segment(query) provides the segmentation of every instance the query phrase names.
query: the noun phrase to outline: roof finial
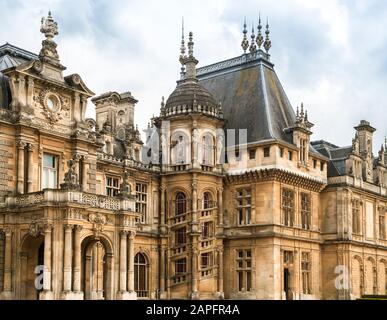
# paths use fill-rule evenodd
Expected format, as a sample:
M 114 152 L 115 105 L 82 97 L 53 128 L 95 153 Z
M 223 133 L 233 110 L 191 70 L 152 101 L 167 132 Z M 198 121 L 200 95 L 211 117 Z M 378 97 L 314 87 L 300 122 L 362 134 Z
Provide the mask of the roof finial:
M 252 53 L 256 52 L 257 48 L 255 42 L 254 26 L 254 23 L 252 23 L 252 27 L 251 42 L 250 47 L 249 49 L 251 53 Z
M 245 54 L 249 46 L 249 41 L 247 39 L 247 29 L 246 18 L 245 16 L 244 23 L 243 36 L 243 40 L 241 44 L 242 48 L 244 51 Z
M 42 61 L 50 63 L 62 68 L 59 61 L 59 56 L 56 49 L 57 45 L 53 40 L 56 35 L 58 35 L 58 28 L 57 21 L 56 23 L 52 17 L 51 12 L 49 10 L 47 18 L 41 18 L 41 25 L 40 32 L 44 34 L 46 38 L 42 43 L 42 48 L 40 52 L 39 56 Z
M 180 56 L 179 60 L 182 66 L 181 67 L 181 71 L 180 76 L 181 74 L 181 79 L 183 79 L 185 74 L 185 69 L 184 60 L 186 57 L 185 53 L 186 51 L 184 36 L 184 17 L 182 17 L 182 37 L 181 41 Z
M 193 33 L 191 32 L 189 32 L 189 36 L 188 49 L 188 53 L 189 57 L 194 57 L 193 52 L 194 43 L 193 40 Z
M 271 41 L 269 36 L 270 32 L 269 27 L 269 22 L 267 17 L 266 32 L 265 30 L 266 38 L 264 43 L 264 47 L 266 51 L 266 53 L 268 53 L 271 47 Z
M 184 57 L 185 55 L 186 47 L 185 47 L 184 30 L 184 17 L 182 17 L 182 31 L 181 48 L 180 47 L 181 56 L 179 57 Z
M 258 29 L 258 33 L 256 41 L 259 49 L 260 49 L 264 41 L 264 39 L 262 35 L 262 31 L 260 30 L 262 30 L 261 17 L 259 12 L 259 18 Z

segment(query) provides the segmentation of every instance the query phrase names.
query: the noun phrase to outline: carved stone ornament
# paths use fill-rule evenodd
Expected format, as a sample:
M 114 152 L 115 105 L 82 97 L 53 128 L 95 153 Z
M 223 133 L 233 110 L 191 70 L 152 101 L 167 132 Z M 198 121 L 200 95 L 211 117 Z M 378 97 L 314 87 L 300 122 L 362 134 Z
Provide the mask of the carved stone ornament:
M 107 220 L 106 216 L 98 213 L 93 213 L 89 215 L 89 220 L 92 224 L 93 222 L 93 228 L 95 232 L 99 233 L 103 231 L 103 227 L 107 224 Z
M 29 227 L 29 233 L 31 236 L 36 238 L 37 237 L 41 234 L 42 234 L 42 225 L 39 223 L 35 221 L 36 222 L 32 222 Z
M 80 188 L 78 181 L 78 176 L 75 169 L 75 161 L 71 159 L 71 160 L 68 161 L 68 166 L 69 170 L 65 173 L 64 183 L 61 184 L 61 188 L 62 190 L 73 191 L 78 191 Z
M 67 99 L 65 100 L 58 94 L 55 88 L 48 88 L 41 91 L 39 95 L 34 97 L 35 103 L 43 107 L 43 113 L 47 118 L 51 124 L 55 124 L 57 122 L 62 119 L 61 110 L 69 111 L 69 103 Z

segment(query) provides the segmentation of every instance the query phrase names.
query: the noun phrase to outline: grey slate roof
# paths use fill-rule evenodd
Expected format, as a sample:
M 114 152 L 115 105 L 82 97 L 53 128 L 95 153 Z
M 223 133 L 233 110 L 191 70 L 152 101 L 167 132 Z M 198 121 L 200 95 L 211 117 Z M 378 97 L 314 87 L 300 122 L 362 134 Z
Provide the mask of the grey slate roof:
M 315 150 L 330 159 L 328 166 L 328 177 L 332 177 L 344 175 L 346 174 L 345 162 L 348 157 L 352 151 L 352 146 L 340 147 L 337 146 L 323 140 L 319 141 L 311 142 L 311 144 Z
M 284 129 L 294 125 L 295 119 L 295 113 L 273 68 L 274 65 L 268 60 L 269 56 L 261 51 L 254 54 L 245 54 L 239 57 L 228 60 L 197 69 L 197 76 L 201 84 L 211 92 L 217 102 L 221 102 L 225 119 L 227 119 L 226 129 L 247 129 L 247 138 L 248 142 L 256 142 L 266 140 L 277 140 L 292 143 L 291 135 L 284 132 Z
M 15 67 L 21 64 L 31 60 L 35 60 L 39 59 L 38 55 L 35 54 L 23 49 L 19 48 L 8 43 L 5 44 L 0 46 L 0 71 L 13 67 Z

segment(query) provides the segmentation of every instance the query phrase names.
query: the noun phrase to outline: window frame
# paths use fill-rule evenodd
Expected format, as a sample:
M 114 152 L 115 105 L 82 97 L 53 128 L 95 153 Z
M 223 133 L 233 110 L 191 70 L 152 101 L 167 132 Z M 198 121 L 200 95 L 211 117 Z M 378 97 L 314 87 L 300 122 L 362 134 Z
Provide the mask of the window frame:
M 252 221 L 252 189 L 249 187 L 244 187 L 246 188 L 241 188 L 236 190 L 236 200 L 237 204 L 236 208 L 237 216 L 237 224 L 238 226 L 242 226 L 251 225 Z
M 112 175 L 106 175 L 105 178 L 105 195 L 107 196 L 114 197 L 118 196 L 120 189 L 120 178 L 117 177 Z M 114 185 L 114 182 L 117 181 L 117 186 Z M 109 180 L 111 180 L 111 182 L 109 185 Z
M 253 291 L 252 270 L 252 249 L 236 249 L 236 264 L 237 284 L 238 292 L 249 292 Z
M 141 219 L 143 223 L 146 222 L 147 218 L 148 200 L 148 184 L 146 183 L 140 182 L 136 182 L 135 186 L 136 192 L 136 199 L 135 208 L 137 213 L 141 213 L 142 214 Z M 145 200 L 142 199 L 145 197 Z M 144 188 L 145 186 L 145 190 L 144 192 Z
M 59 156 L 53 153 L 47 152 L 43 152 L 42 163 L 42 173 L 41 188 L 42 190 L 47 189 L 57 189 L 59 184 Z M 50 156 L 52 157 L 54 161 L 54 165 L 53 167 L 49 167 L 45 165 L 45 156 Z M 46 171 L 54 173 L 54 186 L 50 187 L 49 177 L 49 173 Z M 45 186 L 45 180 L 47 180 L 48 179 L 47 183 L 49 184 Z
M 281 195 L 281 203 L 282 221 L 283 225 L 287 227 L 294 227 L 295 219 L 295 191 L 291 189 L 287 188 L 282 188 Z M 290 193 L 291 197 L 288 196 Z M 289 200 L 287 201 L 285 203 L 285 200 Z

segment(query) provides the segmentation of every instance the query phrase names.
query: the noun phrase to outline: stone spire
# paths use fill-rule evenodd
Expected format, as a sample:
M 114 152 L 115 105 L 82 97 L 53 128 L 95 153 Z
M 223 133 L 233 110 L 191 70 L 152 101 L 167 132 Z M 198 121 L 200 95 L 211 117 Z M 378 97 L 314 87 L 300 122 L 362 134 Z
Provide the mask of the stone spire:
M 53 39 L 58 33 L 58 26 L 52 17 L 51 12 L 49 12 L 47 18 L 42 18 L 41 23 L 41 27 L 40 32 L 45 35 L 46 39 L 42 41 L 42 48 L 40 52 L 39 57 L 41 61 L 46 62 L 61 68 L 64 69 L 64 68 L 60 63 L 59 56 L 56 50 L 57 46 Z
M 385 153 L 384 158 L 385 162 L 385 166 L 387 166 L 387 136 L 385 137 L 384 148 Z
M 251 42 L 249 50 L 250 50 L 250 53 L 253 53 L 257 51 L 257 47 L 255 43 L 254 25 L 254 23 L 252 23 L 252 27 Z
M 193 34 L 191 31 L 189 34 L 188 51 L 188 56 L 184 56 L 180 61 L 185 67 L 186 70 L 185 77 L 186 80 L 193 80 L 197 81 L 196 74 L 196 65 L 198 64 L 198 60 L 194 57 L 194 49 Z
M 296 123 L 295 121 L 296 126 L 302 127 L 308 130 L 313 127 L 313 124 L 309 122 L 308 118 L 308 114 L 306 110 L 304 112 L 304 105 L 305 104 L 301 103 L 301 112 L 300 112 L 298 107 L 297 106 L 296 115 Z
M 266 28 L 265 35 L 266 33 L 266 38 L 264 42 L 264 47 L 266 51 L 267 55 L 271 47 L 271 41 L 269 35 L 270 34 L 269 25 L 268 18 L 267 21 Z
M 262 30 L 261 17 L 259 12 L 259 16 L 258 29 L 257 27 L 258 31 L 256 42 L 258 46 L 258 49 L 261 49 L 262 43 L 263 45 L 264 39 L 262 34 Z
M 243 40 L 241 44 L 242 48 L 244 51 L 245 54 L 246 52 L 249 47 L 249 41 L 247 39 L 247 31 L 246 16 L 244 22 L 243 36 Z
M 182 66 L 181 69 L 181 79 L 183 79 L 185 74 L 185 70 L 184 61 L 186 58 L 186 49 L 184 35 L 184 17 L 182 17 L 182 35 L 180 53 L 180 58 L 179 60 Z

